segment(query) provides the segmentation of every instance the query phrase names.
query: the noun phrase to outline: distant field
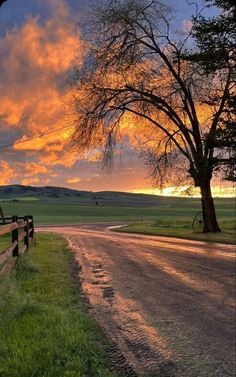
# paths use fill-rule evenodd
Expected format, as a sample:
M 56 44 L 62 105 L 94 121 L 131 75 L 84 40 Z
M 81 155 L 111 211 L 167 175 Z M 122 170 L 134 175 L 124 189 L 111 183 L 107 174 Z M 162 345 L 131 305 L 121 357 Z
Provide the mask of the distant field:
M 90 222 L 103 221 L 107 222 L 124 221 L 138 222 L 147 221 L 160 221 L 167 226 L 169 222 L 178 224 L 180 221 L 185 223 L 185 227 L 191 225 L 194 216 L 200 209 L 200 199 L 180 198 L 174 198 L 158 197 L 156 206 L 138 206 L 138 202 L 136 205 L 128 206 L 121 202 L 120 206 L 104 205 L 84 205 L 69 200 L 59 200 L 53 199 L 50 201 L 32 200 L 15 202 L 2 202 L 0 203 L 6 216 L 19 215 L 33 215 L 35 219 L 35 224 L 73 224 L 85 222 Z M 235 203 L 233 198 L 224 198 L 215 200 L 218 218 L 226 224 L 227 221 L 227 228 L 232 225 L 232 220 L 235 216 Z
M 24 196 L 26 197 L 20 197 L 5 199 L 0 199 L 0 203 L 2 202 L 17 201 L 37 201 L 40 199 L 36 197 L 30 197 Z

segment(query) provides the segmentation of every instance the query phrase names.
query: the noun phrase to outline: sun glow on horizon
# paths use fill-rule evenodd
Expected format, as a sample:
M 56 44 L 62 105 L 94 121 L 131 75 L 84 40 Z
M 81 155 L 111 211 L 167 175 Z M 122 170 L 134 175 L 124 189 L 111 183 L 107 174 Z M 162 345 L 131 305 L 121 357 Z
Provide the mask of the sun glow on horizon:
M 189 187 L 185 186 L 181 187 L 170 186 L 172 187 L 166 187 L 162 189 L 155 188 L 151 189 L 146 188 L 142 189 L 135 189 L 128 192 L 135 193 L 154 195 L 160 196 L 183 197 L 187 197 L 200 198 L 201 196 L 198 188 L 191 188 L 189 191 Z M 224 185 L 220 185 L 212 186 L 212 194 L 214 198 L 219 197 L 232 198 L 236 197 L 236 189 L 234 185 L 233 184 L 229 184 L 225 187 Z

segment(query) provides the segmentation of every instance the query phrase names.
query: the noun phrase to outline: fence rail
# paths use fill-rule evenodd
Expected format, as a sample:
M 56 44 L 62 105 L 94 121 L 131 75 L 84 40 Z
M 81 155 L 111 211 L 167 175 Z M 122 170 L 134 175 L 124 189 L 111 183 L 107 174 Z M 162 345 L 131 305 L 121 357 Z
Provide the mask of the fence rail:
M 12 243 L 0 253 L 0 276 L 5 273 L 10 272 L 14 267 L 18 257 L 29 250 L 29 246 L 34 236 L 34 225 L 33 216 L 20 216 L 4 217 L 4 223 L 0 225 L 0 237 L 5 235 L 11 233 L 11 237 Z M 21 244 L 23 240 L 23 246 Z

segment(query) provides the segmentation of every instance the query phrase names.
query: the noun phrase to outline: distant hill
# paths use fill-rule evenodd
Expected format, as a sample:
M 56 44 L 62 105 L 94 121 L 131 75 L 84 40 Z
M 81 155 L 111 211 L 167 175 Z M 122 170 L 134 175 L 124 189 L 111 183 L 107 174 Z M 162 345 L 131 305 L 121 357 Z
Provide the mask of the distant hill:
M 144 206 L 167 205 L 167 199 L 161 196 L 142 194 L 137 194 L 121 192 L 105 191 L 101 192 L 81 191 L 60 187 L 56 187 L 50 186 L 40 187 L 17 185 L 9 185 L 5 186 L 0 186 L 0 201 L 24 201 L 39 200 L 45 202 L 58 201 L 56 202 L 75 203 L 99 205 L 111 205 L 116 206 L 120 205 L 129 206 Z M 178 198 L 171 198 L 170 201 L 176 200 Z
M 74 190 L 66 188 L 60 187 L 47 186 L 43 187 L 39 187 L 19 185 L 9 185 L 5 186 L 0 186 L 0 199 L 7 199 L 20 197 L 24 197 L 49 198 L 72 197 L 78 197 L 86 195 L 87 192 Z

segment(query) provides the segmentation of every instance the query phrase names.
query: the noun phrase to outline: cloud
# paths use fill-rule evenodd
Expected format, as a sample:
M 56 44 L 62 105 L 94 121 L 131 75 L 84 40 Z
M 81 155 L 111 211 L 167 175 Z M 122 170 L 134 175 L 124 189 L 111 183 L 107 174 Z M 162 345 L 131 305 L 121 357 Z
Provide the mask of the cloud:
M 191 30 L 193 26 L 193 22 L 189 19 L 184 19 L 182 22 L 182 29 L 184 33 L 188 34 Z
M 30 175 L 37 174 L 46 174 L 50 171 L 45 166 L 38 164 L 34 162 L 29 162 L 31 163 L 26 163 L 24 166 L 24 168 L 27 174 L 32 174 Z
M 76 184 L 80 182 L 81 182 L 81 178 L 79 177 L 76 177 L 72 178 L 67 179 L 66 183 L 67 182 L 69 184 Z
M 11 28 L 0 40 L 0 139 L 7 143 L 15 142 L 12 151 L 3 151 L 8 157 L 9 161 L 13 161 L 17 156 L 21 155 L 17 169 L 21 163 L 23 169 L 25 162 L 33 159 L 35 164 L 31 164 L 32 171 L 36 169 L 42 173 L 48 171 L 48 166 L 72 167 L 78 159 L 77 153 L 64 156 L 65 145 L 72 131 L 70 128 L 52 133 L 43 137 L 27 141 L 27 139 L 64 127 L 68 121 L 67 109 L 63 101 L 66 91 L 66 81 L 68 74 L 75 64 L 75 55 L 77 55 L 76 64 L 82 63 L 84 46 L 79 37 L 78 28 L 73 21 L 74 19 L 66 2 L 62 0 L 46 0 L 45 8 L 47 4 L 48 18 L 42 20 L 39 15 L 28 16 L 23 24 Z M 16 166 L 12 163 L 10 175 L 9 165 L 3 182 L 9 181 L 17 176 Z M 35 7 L 39 8 L 40 2 L 37 1 Z
M 39 163 L 42 164 L 49 166 L 62 166 L 66 168 L 71 168 L 75 165 L 79 158 L 80 157 L 76 154 L 78 153 L 71 153 L 68 151 L 56 153 L 57 152 L 53 151 L 48 153 L 44 153 L 39 156 Z
M 23 185 L 27 185 L 25 186 L 30 185 L 34 185 L 39 183 L 39 178 L 37 177 L 33 177 L 35 178 L 28 178 L 22 179 L 21 184 Z
M 4 185 L 9 183 L 16 175 L 14 168 L 6 161 L 2 160 L 1 162 L 0 160 L 0 185 Z
M 41 24 L 39 17 L 30 17 L 22 27 L 16 27 L 9 31 L 0 41 L 0 113 L 1 121 L 11 129 L 15 128 L 21 131 L 23 136 L 31 136 L 55 129 L 65 124 L 65 108 L 62 103 L 62 99 L 65 93 L 65 84 L 68 71 L 73 68 L 75 61 L 75 51 L 83 48 L 77 30 L 71 21 L 70 15 L 68 9 L 63 1 L 57 1 L 53 17 Z M 26 145 L 30 146 L 30 142 Z

